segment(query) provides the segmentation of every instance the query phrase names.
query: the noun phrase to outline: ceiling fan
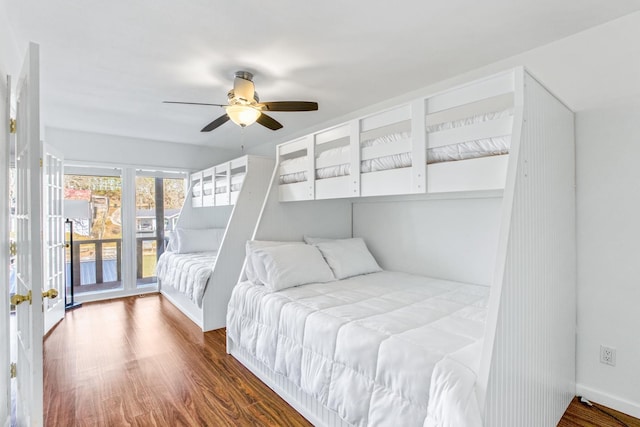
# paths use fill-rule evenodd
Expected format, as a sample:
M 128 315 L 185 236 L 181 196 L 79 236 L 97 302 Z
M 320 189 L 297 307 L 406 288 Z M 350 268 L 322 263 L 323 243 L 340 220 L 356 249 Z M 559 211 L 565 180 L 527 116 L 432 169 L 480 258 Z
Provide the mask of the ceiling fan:
M 200 132 L 208 132 L 213 130 L 230 120 L 243 128 L 256 122 L 272 130 L 278 130 L 284 126 L 264 112 L 267 111 L 284 112 L 307 111 L 319 110 L 317 102 L 301 101 L 291 101 L 259 102 L 259 98 L 252 80 L 253 74 L 247 71 L 236 71 L 233 88 L 228 93 L 228 104 L 219 104 L 171 101 L 162 101 L 166 103 L 195 105 L 216 106 L 223 107 L 226 112 L 204 127 Z

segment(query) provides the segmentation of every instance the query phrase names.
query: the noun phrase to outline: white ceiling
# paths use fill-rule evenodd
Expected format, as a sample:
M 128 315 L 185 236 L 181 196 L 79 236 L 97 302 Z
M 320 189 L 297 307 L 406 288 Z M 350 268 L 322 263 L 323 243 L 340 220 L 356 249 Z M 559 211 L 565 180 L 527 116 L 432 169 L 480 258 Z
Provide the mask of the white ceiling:
M 450 77 L 544 45 L 640 9 L 640 0 L 412 0 L 382 2 L 326 0 L 321 2 L 282 1 L 142 0 L 135 1 L 113 0 L 1 0 L 19 51 L 24 52 L 28 40 L 41 44 L 42 107 L 45 126 L 157 140 L 191 143 L 223 148 L 237 147 L 239 139 L 246 146 L 279 140 L 311 126 Z M 161 104 L 163 100 L 224 103 L 236 69 L 253 71 L 256 89 L 263 101 L 294 100 L 318 101 L 320 108 L 317 112 L 271 114 L 285 126 L 275 133 L 256 124 L 243 131 L 230 122 L 208 134 L 199 132 L 203 126 L 224 112 L 218 107 Z

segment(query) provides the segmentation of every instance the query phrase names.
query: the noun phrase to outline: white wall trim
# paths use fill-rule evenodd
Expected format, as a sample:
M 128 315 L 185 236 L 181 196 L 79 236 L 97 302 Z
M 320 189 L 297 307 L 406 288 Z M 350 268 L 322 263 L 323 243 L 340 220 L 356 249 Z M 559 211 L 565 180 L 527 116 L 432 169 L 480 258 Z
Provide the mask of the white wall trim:
M 640 403 L 635 403 L 624 399 L 578 383 L 576 386 L 576 393 L 578 396 L 582 396 L 591 401 L 611 408 L 640 419 Z
M 98 302 L 101 301 L 112 300 L 134 296 L 140 296 L 140 297 L 151 294 L 160 294 L 156 283 L 155 287 L 150 283 L 147 287 L 132 289 L 122 289 L 110 292 L 108 291 L 99 291 L 74 295 L 75 302 L 82 303 Z
M 157 172 L 172 172 L 184 174 L 183 178 L 188 178 L 188 174 L 194 170 L 190 168 L 167 166 L 151 166 L 127 163 L 105 162 L 82 160 L 74 160 L 66 161 L 65 159 L 65 169 L 73 169 L 73 173 L 84 170 L 88 170 L 97 169 L 103 171 L 106 169 L 120 169 L 129 168 L 137 170 L 135 171 L 156 172 L 156 173 L 151 176 L 158 176 Z

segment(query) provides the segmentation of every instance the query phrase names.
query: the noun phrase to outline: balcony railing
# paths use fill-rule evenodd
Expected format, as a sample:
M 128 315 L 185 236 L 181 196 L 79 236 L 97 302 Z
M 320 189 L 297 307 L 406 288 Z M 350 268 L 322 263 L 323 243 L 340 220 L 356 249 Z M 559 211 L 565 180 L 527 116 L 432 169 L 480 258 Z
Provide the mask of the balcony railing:
M 73 279 L 74 293 L 81 293 L 111 290 L 122 288 L 122 239 L 103 239 L 73 240 L 71 255 L 71 261 L 69 266 L 69 252 L 67 256 L 67 284 L 70 284 L 70 273 L 73 268 Z M 137 286 L 155 283 L 155 262 L 163 247 L 162 240 L 152 236 L 150 237 L 137 237 L 137 259 Z M 145 242 L 155 242 L 155 251 L 145 254 Z M 152 265 L 146 264 L 152 261 Z M 151 252 L 147 248 L 146 252 Z

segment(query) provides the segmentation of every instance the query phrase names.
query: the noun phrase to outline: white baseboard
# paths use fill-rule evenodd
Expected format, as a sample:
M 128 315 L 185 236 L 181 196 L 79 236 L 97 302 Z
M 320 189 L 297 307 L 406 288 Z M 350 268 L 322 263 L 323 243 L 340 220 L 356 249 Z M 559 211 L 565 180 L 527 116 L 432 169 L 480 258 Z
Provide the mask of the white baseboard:
M 632 402 L 600 391 L 581 384 L 576 384 L 576 394 L 596 403 L 598 403 L 634 417 L 640 418 L 640 403 L 636 402 Z
M 86 293 L 80 295 L 76 294 L 74 298 L 74 303 L 85 303 L 103 301 L 134 296 L 139 296 L 149 294 L 157 293 L 160 291 L 155 287 L 150 286 L 147 288 L 109 291 L 101 291 Z

